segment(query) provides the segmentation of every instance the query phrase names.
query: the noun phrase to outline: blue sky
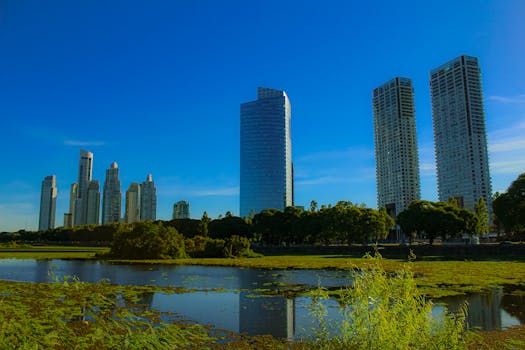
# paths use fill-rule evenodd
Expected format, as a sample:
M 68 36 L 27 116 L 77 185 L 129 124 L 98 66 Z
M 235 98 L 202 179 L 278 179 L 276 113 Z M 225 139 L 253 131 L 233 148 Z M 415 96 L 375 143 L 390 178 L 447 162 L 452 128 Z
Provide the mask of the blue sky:
M 56 174 L 58 183 L 57 225 L 61 225 L 69 200 L 69 185 L 77 180 L 79 150 L 83 148 L 94 152 L 93 177 L 104 183 L 105 171 L 114 160 L 119 164 L 123 193 L 131 182 L 142 182 L 150 172 L 158 188 L 158 218 L 170 219 L 174 201 L 190 200 L 192 217 L 199 218 L 205 209 L 213 218 L 229 210 L 238 215 L 239 159 L 239 104 L 256 99 L 257 85 L 286 90 L 292 105 L 292 151 L 295 168 L 296 204 L 308 206 L 311 200 L 326 204 L 344 200 L 376 206 L 375 173 L 371 89 L 396 76 L 413 78 L 423 199 L 437 200 L 428 76 L 430 70 L 461 54 L 478 56 L 482 68 L 493 191 L 503 191 L 525 168 L 525 0 L 468 1 L 144 1 L 52 1 L 0 0 L 0 115 L 1 121 L 0 230 L 37 229 L 41 180 L 47 175 Z

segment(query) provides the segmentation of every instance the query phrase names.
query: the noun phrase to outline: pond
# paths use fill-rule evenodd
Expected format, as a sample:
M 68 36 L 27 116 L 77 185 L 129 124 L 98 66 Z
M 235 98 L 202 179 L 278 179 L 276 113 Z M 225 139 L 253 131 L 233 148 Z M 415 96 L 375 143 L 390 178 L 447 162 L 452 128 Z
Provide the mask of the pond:
M 138 285 L 171 286 L 195 290 L 187 293 L 173 294 L 161 292 L 144 293 L 142 303 L 159 311 L 174 312 L 186 319 L 207 325 L 213 325 L 217 328 L 246 333 L 251 335 L 270 334 L 276 337 L 292 339 L 305 336 L 316 326 L 309 311 L 310 298 L 303 296 L 296 297 L 270 296 L 262 294 L 261 289 L 268 290 L 299 287 L 337 287 L 351 284 L 351 277 L 349 271 L 333 270 L 305 270 L 259 269 L 209 266 L 171 265 L 116 264 L 100 261 L 47 259 L 43 260 L 25 259 L 0 259 L 0 279 L 14 281 L 37 282 L 46 282 L 50 280 L 50 270 L 55 277 L 76 276 L 82 281 L 93 282 L 108 279 L 112 284 L 125 285 Z M 443 314 L 445 305 L 454 311 L 466 300 L 468 304 L 468 327 L 486 330 L 495 330 L 525 323 L 525 297 L 505 294 L 502 289 L 496 289 L 488 293 L 481 293 L 465 296 L 444 298 L 437 301 L 432 313 L 437 317 Z M 336 322 L 339 318 L 339 304 L 334 300 L 327 300 L 329 318 Z

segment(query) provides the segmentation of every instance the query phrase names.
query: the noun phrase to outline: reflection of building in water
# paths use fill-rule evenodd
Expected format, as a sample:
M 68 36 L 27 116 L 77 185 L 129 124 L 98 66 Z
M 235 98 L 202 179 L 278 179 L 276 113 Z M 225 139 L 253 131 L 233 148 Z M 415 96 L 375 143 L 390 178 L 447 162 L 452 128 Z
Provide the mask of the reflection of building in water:
M 468 310 L 467 323 L 469 328 L 478 328 L 489 331 L 501 329 L 502 325 L 501 311 L 500 306 L 503 296 L 503 291 L 500 289 L 496 289 L 487 294 L 477 294 L 471 295 L 466 298 Z M 465 300 L 462 296 L 457 298 L 446 298 L 446 302 L 450 310 L 454 312 L 460 308 Z
M 239 298 L 240 305 L 239 308 L 239 331 L 251 335 L 260 335 L 269 334 L 275 337 L 289 339 L 293 339 L 295 328 L 295 301 L 292 299 L 287 299 L 282 296 L 267 297 L 248 292 L 241 292 Z

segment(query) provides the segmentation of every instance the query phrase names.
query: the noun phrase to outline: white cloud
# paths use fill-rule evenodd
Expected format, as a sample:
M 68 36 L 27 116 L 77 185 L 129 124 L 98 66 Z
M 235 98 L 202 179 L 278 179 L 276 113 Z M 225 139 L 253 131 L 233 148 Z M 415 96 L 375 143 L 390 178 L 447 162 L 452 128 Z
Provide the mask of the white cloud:
M 490 168 L 492 174 L 519 174 L 525 172 L 525 156 L 523 159 L 507 160 L 498 161 L 490 162 Z
M 501 96 L 493 95 L 488 97 L 489 100 L 502 103 L 513 104 L 525 104 L 525 94 L 521 94 L 523 95 L 511 96 Z
M 89 141 L 69 140 L 65 140 L 64 143 L 64 145 L 69 146 L 86 147 L 93 146 L 101 146 L 105 145 L 105 142 L 103 141 Z
M 312 161 L 330 159 L 338 159 L 347 158 L 352 159 L 356 158 L 361 159 L 366 158 L 374 158 L 374 150 L 369 148 L 358 147 L 345 148 L 347 149 L 338 150 L 322 151 L 297 157 L 297 161 Z
M 202 189 L 194 190 L 190 191 L 189 194 L 191 196 L 201 197 L 208 196 L 235 196 L 239 194 L 239 186 L 234 186 L 236 187 L 216 188 Z

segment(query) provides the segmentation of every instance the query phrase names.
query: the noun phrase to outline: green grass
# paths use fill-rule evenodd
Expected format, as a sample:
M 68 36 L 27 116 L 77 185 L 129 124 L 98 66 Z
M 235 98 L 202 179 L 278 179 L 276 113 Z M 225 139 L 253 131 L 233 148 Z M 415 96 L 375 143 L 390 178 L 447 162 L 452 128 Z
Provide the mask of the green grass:
M 18 245 L 2 244 L 0 247 L 0 259 L 12 258 L 23 259 L 70 259 L 74 258 L 81 259 L 88 259 L 95 258 L 96 254 L 103 254 L 109 252 L 109 248 L 105 247 L 88 247 L 66 246 L 42 246 Z

